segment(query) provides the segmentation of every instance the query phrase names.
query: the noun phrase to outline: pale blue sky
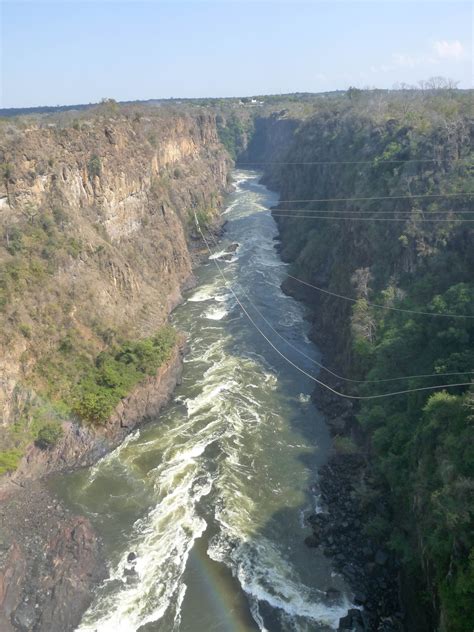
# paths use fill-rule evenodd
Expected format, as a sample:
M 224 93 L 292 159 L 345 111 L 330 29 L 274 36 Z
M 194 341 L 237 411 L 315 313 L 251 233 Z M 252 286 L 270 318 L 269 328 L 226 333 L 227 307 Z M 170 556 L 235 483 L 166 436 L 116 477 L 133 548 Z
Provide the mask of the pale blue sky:
M 396 82 L 412 83 L 436 75 L 448 76 L 460 82 L 460 87 L 472 87 L 472 6 L 471 2 L 401 0 L 394 2 L 381 0 L 365 2 L 334 0 L 330 2 L 251 1 L 183 2 L 98 0 L 82 2 L 71 0 L 44 2 L 37 0 L 26 2 L 1 0 L 1 84 L 0 107 L 18 107 L 96 102 L 105 96 L 123 100 L 175 97 L 234 96 L 301 91 L 313 92 L 346 88 L 350 85 L 390 87 Z

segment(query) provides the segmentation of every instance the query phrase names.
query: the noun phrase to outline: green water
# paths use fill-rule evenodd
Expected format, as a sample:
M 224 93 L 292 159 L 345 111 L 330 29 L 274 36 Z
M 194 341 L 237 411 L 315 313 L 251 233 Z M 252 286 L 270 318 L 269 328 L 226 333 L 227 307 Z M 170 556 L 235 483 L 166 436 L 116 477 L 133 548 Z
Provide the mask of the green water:
M 89 516 L 103 537 L 111 576 L 99 589 L 78 630 L 103 632 L 170 631 L 191 632 L 268 630 L 273 631 L 333 630 L 351 605 L 341 578 L 332 572 L 329 562 L 316 550 L 305 547 L 303 540 L 310 532 L 303 519 L 317 509 L 318 499 L 311 490 L 318 466 L 326 460 L 330 442 L 326 426 L 309 399 L 312 382 L 285 362 L 247 319 L 231 292 L 231 286 L 258 326 L 285 355 L 307 371 L 317 374 L 310 358 L 317 358 L 317 351 L 307 338 L 303 307 L 279 290 L 286 268 L 274 249 L 277 228 L 268 209 L 277 198 L 258 182 L 258 174 L 247 171 L 235 171 L 236 191 L 229 197 L 225 238 L 219 245 L 209 241 L 215 256 L 197 270 L 198 284 L 172 316 L 173 324 L 189 334 L 190 350 L 186 358 L 183 381 L 160 417 L 131 435 L 124 444 L 93 467 L 62 478 L 56 484 L 70 504 Z M 324 593 L 329 587 L 343 591 L 339 603 L 329 602 Z M 127 554 L 132 551 L 138 554 L 133 573 L 127 575 Z M 283 342 L 255 310 L 254 305 L 289 343 Z M 240 245 L 234 254 L 231 243 Z

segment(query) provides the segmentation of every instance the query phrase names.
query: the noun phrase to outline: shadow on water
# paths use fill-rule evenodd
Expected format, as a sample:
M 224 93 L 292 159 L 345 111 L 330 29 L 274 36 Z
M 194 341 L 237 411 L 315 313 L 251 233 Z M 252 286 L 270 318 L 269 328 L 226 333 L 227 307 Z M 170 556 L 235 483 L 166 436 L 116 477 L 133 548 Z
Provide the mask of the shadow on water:
M 320 551 L 305 547 L 304 538 L 311 533 L 304 518 L 315 511 L 317 501 L 311 488 L 319 466 L 327 459 L 331 441 L 324 420 L 308 399 L 314 383 L 287 363 L 249 322 L 211 259 L 197 270 L 198 284 L 172 316 L 175 326 L 190 333 L 190 352 L 186 359 L 183 382 L 157 421 L 146 426 L 93 468 L 60 479 L 56 485 L 70 503 L 91 518 L 103 537 L 112 577 L 100 588 L 95 601 L 78 630 L 82 632 L 172 632 L 242 632 L 263 629 L 273 632 L 332 630 L 350 605 L 347 588 Z M 228 221 L 222 243 L 210 245 L 227 280 L 263 333 L 293 362 L 315 376 L 318 351 L 307 339 L 303 306 L 280 291 L 286 268 L 275 252 L 276 225 L 267 209 L 276 202 L 276 196 L 258 184 L 258 174 L 236 171 L 237 191 L 230 199 L 225 217 Z M 254 305 L 292 346 L 282 342 L 255 309 Z M 341 591 L 341 601 L 331 601 L 325 594 L 330 587 Z M 137 568 L 127 566 L 127 552 L 138 551 Z

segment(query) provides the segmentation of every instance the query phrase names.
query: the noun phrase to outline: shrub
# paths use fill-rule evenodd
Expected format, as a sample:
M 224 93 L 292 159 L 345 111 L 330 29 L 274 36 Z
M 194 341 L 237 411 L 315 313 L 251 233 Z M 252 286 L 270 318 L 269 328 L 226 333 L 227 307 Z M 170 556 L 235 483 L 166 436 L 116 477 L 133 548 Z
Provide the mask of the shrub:
M 156 335 L 150 338 L 125 343 L 113 351 L 103 352 L 97 357 L 95 365 L 85 372 L 74 389 L 73 396 L 73 411 L 85 420 L 95 424 L 105 423 L 122 398 L 126 396 L 144 377 L 154 375 L 159 367 L 167 360 L 176 341 L 176 332 L 170 327 L 163 327 Z
M 58 226 L 61 226 L 68 221 L 68 217 L 64 210 L 60 207 L 55 206 L 52 210 L 52 213 L 54 220 Z
M 44 450 L 48 449 L 54 446 L 63 435 L 63 431 L 61 425 L 57 422 L 48 422 L 39 429 L 35 443 L 39 447 Z
M 344 436 L 338 435 L 334 437 L 333 443 L 333 447 L 336 452 L 342 454 L 354 454 L 358 452 L 358 448 L 354 442 L 351 438 Z
M 25 338 L 30 339 L 31 337 L 31 327 L 27 324 L 20 324 L 19 328 L 20 332 Z
M 14 471 L 17 467 L 21 458 L 22 452 L 18 449 L 12 449 L 10 450 L 0 451 L 0 475 L 10 472 Z
M 91 157 L 87 165 L 87 169 L 89 176 L 91 180 L 96 176 L 100 176 L 102 168 L 101 161 L 100 157 L 94 153 Z

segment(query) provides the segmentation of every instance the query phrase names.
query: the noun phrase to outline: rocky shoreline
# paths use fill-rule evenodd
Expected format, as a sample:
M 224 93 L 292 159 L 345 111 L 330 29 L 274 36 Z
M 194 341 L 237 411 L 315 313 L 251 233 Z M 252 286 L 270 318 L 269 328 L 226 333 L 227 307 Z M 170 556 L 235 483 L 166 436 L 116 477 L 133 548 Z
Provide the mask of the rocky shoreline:
M 307 547 L 322 547 L 325 555 L 331 558 L 335 569 L 342 575 L 354 592 L 354 603 L 361 609 L 355 608 L 349 611 L 348 615 L 340 620 L 338 630 L 354 630 L 358 632 L 399 632 L 404 629 L 402 624 L 403 616 L 399 606 L 398 567 L 396 562 L 387 551 L 365 534 L 364 525 L 366 517 L 354 497 L 355 482 L 361 477 L 366 464 L 361 455 L 335 454 L 330 459 L 328 463 L 320 469 L 319 487 L 323 507 L 328 511 L 311 515 L 308 520 L 313 532 L 306 540 Z
M 161 367 L 155 376 L 144 381 L 121 403 L 104 428 L 94 430 L 68 421 L 62 440 L 52 449 L 44 451 L 32 445 L 19 468 L 13 475 L 4 478 L 0 487 L 0 629 L 4 632 L 67 632 L 74 629 L 92 600 L 93 588 L 108 575 L 100 541 L 88 519 L 72 513 L 47 486 L 47 476 L 91 465 L 113 449 L 138 425 L 155 416 L 168 401 L 181 378 L 185 345 L 182 337 L 167 363 Z
M 101 544 L 88 520 L 69 511 L 48 489 L 43 481 L 33 481 L 21 485 L 15 493 L 1 499 L 0 514 L 0 629 L 4 632 L 65 632 L 73 629 L 78 625 L 83 613 L 90 603 L 93 587 L 106 577 L 106 568 L 101 549 Z
M 335 570 L 342 575 L 354 593 L 355 606 L 339 623 L 338 631 L 351 630 L 357 632 L 402 632 L 404 615 L 400 601 L 400 566 L 396 558 L 376 539 L 370 536 L 369 524 L 376 517 L 390 518 L 389 511 L 383 499 L 377 499 L 375 507 L 364 504 L 364 492 L 369 495 L 373 485 L 370 463 L 363 448 L 352 442 L 358 426 L 350 401 L 342 401 L 320 387 L 312 394 L 318 408 L 326 417 L 331 434 L 339 439 L 327 463 L 320 468 L 314 490 L 319 495 L 322 511 L 311 515 L 308 520 L 313 533 L 304 540 L 309 548 L 320 547 L 326 556 L 332 560 Z M 344 439 L 350 438 L 350 442 L 344 443 Z
M 331 435 L 336 439 L 334 448 L 326 464 L 320 468 L 313 489 L 321 504 L 323 510 L 308 517 L 308 521 L 313 533 L 304 540 L 309 548 L 321 548 L 326 556 L 332 560 L 335 570 L 341 574 L 353 591 L 356 608 L 351 609 L 347 615 L 340 620 L 339 631 L 352 630 L 356 632 L 403 632 L 404 611 L 400 594 L 400 566 L 397 560 L 379 541 L 368 534 L 371 521 L 381 517 L 390 521 L 389 511 L 385 502 L 374 492 L 374 482 L 365 437 L 355 417 L 356 412 L 352 401 L 339 398 L 323 387 L 316 386 L 312 394 L 312 399 L 319 412 L 324 415 Z M 288 279 L 282 283 L 282 291 L 309 305 L 312 320 L 310 338 L 329 358 L 334 345 L 334 332 L 328 330 L 328 323 L 320 323 L 317 318 L 317 307 L 301 288 Z M 324 381 L 337 390 L 344 389 L 341 383 L 325 374 Z M 375 505 L 364 501 L 364 490 L 366 495 L 377 497 Z M 277 242 L 276 248 L 281 251 L 281 245 Z

